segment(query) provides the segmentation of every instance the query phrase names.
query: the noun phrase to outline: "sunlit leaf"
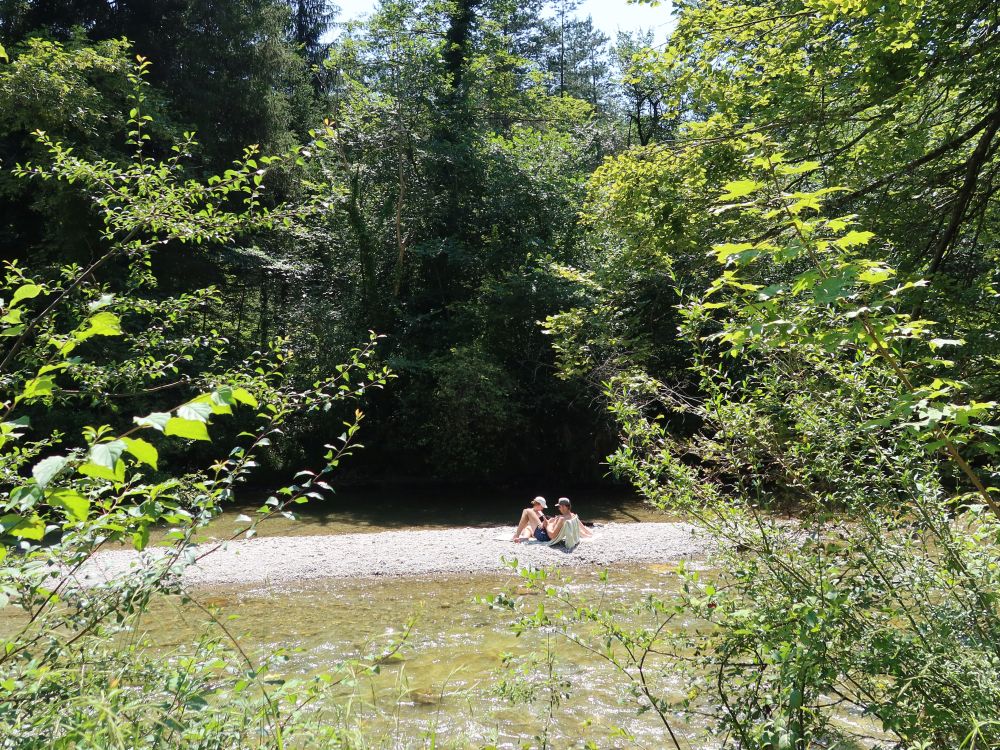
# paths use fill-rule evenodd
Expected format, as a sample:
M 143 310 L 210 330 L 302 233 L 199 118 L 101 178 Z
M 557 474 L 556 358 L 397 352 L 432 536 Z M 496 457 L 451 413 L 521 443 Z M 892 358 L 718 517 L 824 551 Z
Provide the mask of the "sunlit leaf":
M 123 440 L 126 446 L 126 450 L 140 462 L 148 465 L 157 470 L 158 451 L 153 445 L 143 439 L 125 437 Z
M 28 380 L 24 385 L 18 400 L 26 400 L 52 395 L 54 384 L 54 378 L 50 376 L 43 376 Z
M 895 273 L 892 269 L 885 267 L 873 267 L 865 270 L 858 275 L 858 280 L 862 282 L 874 285 L 885 281 L 893 277 Z
M 719 263 L 726 263 L 732 257 L 748 251 L 754 247 L 753 243 L 745 242 L 739 243 L 724 243 L 713 245 L 713 250 Z
M 90 462 L 112 470 L 126 448 L 126 443 L 122 440 L 115 440 L 94 445 L 90 450 L 88 458 Z
M 144 427 L 150 427 L 159 431 L 163 432 L 166 425 L 171 418 L 171 414 L 166 412 L 154 412 L 144 417 L 134 417 L 133 420 L 137 425 Z
M 751 194 L 761 188 L 765 184 L 751 180 L 738 180 L 726 183 L 723 187 L 724 193 L 719 196 L 719 200 L 734 200 Z
M 874 233 L 866 231 L 860 231 L 852 230 L 842 237 L 836 240 L 835 244 L 842 248 L 848 248 L 858 246 L 867 245 L 874 236 Z
M 46 525 L 43 519 L 38 516 L 33 516 L 28 518 L 24 518 L 20 516 L 11 514 L 0 517 L 0 527 L 4 528 L 4 533 L 9 534 L 15 537 L 37 541 L 44 537 L 46 529 Z
M 119 459 L 112 468 L 92 462 L 87 462 L 83 464 L 78 468 L 78 472 L 83 475 L 95 478 L 105 479 L 113 482 L 120 483 L 124 481 L 125 473 L 125 466 L 123 461 Z
M 42 287 L 38 285 L 29 283 L 21 286 L 15 291 L 11 299 L 10 306 L 15 306 L 20 302 L 26 299 L 34 298 L 43 293 L 44 291 Z
M 176 417 L 170 419 L 166 424 L 164 431 L 165 435 L 171 435 L 194 440 L 210 440 L 206 425 L 203 421 L 192 420 Z
M 116 336 L 121 334 L 120 319 L 111 312 L 101 311 L 92 316 L 88 320 L 88 327 L 82 332 L 89 336 L 97 335 L 106 336 Z
M 232 397 L 238 402 L 249 406 L 254 409 L 259 408 L 258 400 L 248 391 L 244 388 L 238 387 L 232 390 Z
M 39 486 L 44 489 L 49 483 L 65 466 L 69 459 L 65 456 L 50 456 L 37 463 L 32 469 L 32 474 Z
M 85 497 L 76 491 L 71 489 L 60 489 L 46 496 L 46 500 L 49 504 L 64 508 L 70 516 L 79 521 L 86 521 L 89 516 L 90 508 L 90 501 Z
M 212 404 L 202 401 L 192 401 L 177 408 L 177 416 L 182 419 L 191 421 L 202 422 L 206 422 L 213 412 Z
M 141 552 L 148 545 L 149 537 L 149 527 L 147 524 L 143 524 L 132 536 L 134 549 Z

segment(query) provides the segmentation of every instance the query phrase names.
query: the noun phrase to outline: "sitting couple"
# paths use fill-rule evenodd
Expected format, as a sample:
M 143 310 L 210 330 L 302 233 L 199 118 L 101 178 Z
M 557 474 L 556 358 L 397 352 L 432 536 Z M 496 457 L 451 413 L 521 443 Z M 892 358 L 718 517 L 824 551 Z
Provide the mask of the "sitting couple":
M 523 510 L 520 521 L 513 538 L 513 542 L 520 542 L 527 538 L 533 538 L 541 542 L 552 544 L 563 542 L 568 549 L 575 547 L 581 536 L 586 537 L 592 536 L 592 532 L 580 522 L 578 516 L 572 512 L 572 505 L 568 498 L 560 498 L 557 503 L 559 516 L 546 517 L 544 512 L 547 508 L 547 503 L 544 497 L 539 496 L 533 500 L 530 507 Z M 523 536 L 526 530 L 529 536 Z

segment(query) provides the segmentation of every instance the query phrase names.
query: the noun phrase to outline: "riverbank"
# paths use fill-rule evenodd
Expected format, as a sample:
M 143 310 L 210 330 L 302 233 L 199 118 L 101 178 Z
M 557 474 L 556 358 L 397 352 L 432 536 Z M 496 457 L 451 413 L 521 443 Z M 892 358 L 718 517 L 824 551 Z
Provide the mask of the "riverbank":
M 509 540 L 514 527 L 456 528 L 441 530 L 397 530 L 374 533 L 261 538 L 229 542 L 188 568 L 184 574 L 185 583 L 192 586 L 278 586 L 326 578 L 368 578 L 493 572 L 507 568 L 505 560 L 516 558 L 521 564 L 539 567 L 571 568 L 604 567 L 633 563 L 664 563 L 703 556 L 708 543 L 690 523 L 671 522 L 667 523 L 611 523 L 595 530 L 595 537 L 583 540 L 573 551 L 532 542 L 516 544 Z M 84 585 L 119 575 L 142 561 L 144 555 L 164 554 L 154 549 L 142 554 L 128 550 L 103 551 L 94 556 L 75 577 Z M 196 549 L 199 556 L 216 545 L 206 544 Z

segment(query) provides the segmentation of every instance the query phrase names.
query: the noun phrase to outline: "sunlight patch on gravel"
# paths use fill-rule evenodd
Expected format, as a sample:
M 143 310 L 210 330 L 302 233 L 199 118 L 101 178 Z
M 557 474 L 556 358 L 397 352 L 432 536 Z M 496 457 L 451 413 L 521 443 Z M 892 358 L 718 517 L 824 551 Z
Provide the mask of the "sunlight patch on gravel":
M 541 567 L 597 567 L 630 563 L 659 563 L 704 556 L 708 542 L 693 525 L 676 523 L 612 523 L 596 529 L 594 538 L 585 539 L 571 552 L 535 542 L 516 544 L 510 540 L 514 527 L 389 531 L 377 533 L 261 538 L 231 542 L 184 571 L 184 583 L 191 585 L 267 585 L 328 578 L 398 576 L 492 572 L 508 568 L 505 560 L 517 559 L 520 564 Z M 125 550 L 99 552 L 76 576 L 84 585 L 115 577 L 141 562 L 142 556 L 163 554 L 162 549 L 140 553 Z

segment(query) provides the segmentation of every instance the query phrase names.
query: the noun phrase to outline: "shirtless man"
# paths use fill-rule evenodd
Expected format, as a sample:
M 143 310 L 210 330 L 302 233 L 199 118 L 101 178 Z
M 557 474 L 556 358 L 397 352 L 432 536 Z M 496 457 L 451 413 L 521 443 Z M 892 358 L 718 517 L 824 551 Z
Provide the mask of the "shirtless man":
M 568 497 L 560 497 L 556 506 L 561 514 L 546 522 L 546 533 L 551 537 L 556 537 L 561 529 L 564 523 L 571 518 L 578 517 L 572 510 L 572 504 Z M 585 538 L 593 536 L 593 532 L 581 521 L 579 526 L 580 532 L 580 536 Z

